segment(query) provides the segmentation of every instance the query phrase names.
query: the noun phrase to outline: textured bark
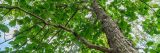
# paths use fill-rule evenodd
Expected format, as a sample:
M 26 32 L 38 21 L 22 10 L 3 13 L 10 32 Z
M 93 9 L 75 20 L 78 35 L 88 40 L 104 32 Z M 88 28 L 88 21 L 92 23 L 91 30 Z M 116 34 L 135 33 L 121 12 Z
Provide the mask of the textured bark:
M 110 53 L 137 53 L 139 52 L 135 50 L 137 49 L 134 49 L 129 41 L 125 39 L 125 38 L 121 32 L 120 31 L 116 23 L 114 23 L 114 22 L 111 17 L 110 17 L 106 14 L 104 10 L 102 10 L 96 1 L 97 0 L 94 0 L 92 5 L 93 11 L 96 15 L 99 20 L 101 21 L 102 25 L 103 28 L 105 33 L 108 40 L 108 43 L 111 49 L 112 47 L 113 51 Z

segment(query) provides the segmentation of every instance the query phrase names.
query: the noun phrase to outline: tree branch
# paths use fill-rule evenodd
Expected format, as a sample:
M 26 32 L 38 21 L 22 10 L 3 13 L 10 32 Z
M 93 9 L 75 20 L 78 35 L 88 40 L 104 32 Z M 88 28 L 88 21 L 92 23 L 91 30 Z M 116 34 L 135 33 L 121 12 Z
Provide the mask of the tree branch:
M 80 35 L 74 31 L 64 27 L 60 25 L 52 25 L 53 26 L 57 28 L 60 28 L 71 33 L 79 40 L 89 48 L 99 50 L 105 52 L 110 52 L 113 50 L 111 48 L 107 48 L 100 46 L 99 46 L 92 44 L 85 39 L 86 38 L 80 37 Z M 50 24 L 48 23 L 43 19 L 41 19 L 43 18 L 30 12 L 28 12 L 19 7 L 9 6 L 0 6 L 0 8 L 13 9 L 17 9 L 21 11 L 25 12 L 25 13 L 35 17 L 36 18 L 44 22 L 46 26 L 47 25 L 51 25 Z M 18 50 L 24 45 L 25 45 L 26 42 L 23 42 L 25 43 L 21 46 L 20 47 Z M 45 26 L 36 34 L 37 35 Z M 70 20 L 69 18 L 69 21 L 67 21 L 66 26 Z M 76 13 L 72 14 L 75 15 L 75 14 Z M 72 15 L 71 18 L 73 17 Z M 32 38 L 34 38 L 33 36 Z
M 22 34 L 27 31 L 29 31 L 34 27 L 37 25 L 33 25 L 33 26 L 17 34 L 16 34 L 11 38 L 5 41 L 0 43 L 0 45 L 6 42 L 11 40 L 18 35 Z
M 82 37 L 80 37 L 80 35 L 74 31 L 63 26 L 59 25 L 51 25 L 57 28 L 60 28 L 71 33 L 79 40 L 89 48 L 99 50 L 105 52 L 110 52 L 114 49 L 104 47 L 102 46 L 98 46 L 91 43 L 84 38 Z
M 29 39 L 31 39 L 35 38 L 35 36 L 39 34 L 45 27 L 47 25 L 44 25 L 34 36 Z M 16 48 L 16 52 L 26 44 L 28 40 L 26 40 L 17 50 Z
M 65 26 L 67 26 L 70 20 L 75 16 L 78 11 L 78 8 L 71 16 L 66 23 Z M 54 37 L 60 32 L 63 31 L 61 29 L 57 31 L 54 35 L 55 36 L 52 36 L 50 40 L 49 39 L 48 44 L 53 38 Z
M 6 40 L 5 41 L 0 43 L 0 45 L 13 39 L 14 37 L 13 38 Z
M 5 13 L 2 17 L 3 18 L 13 9 L 9 9 L 9 11 Z
M 35 17 L 36 18 L 42 21 L 47 25 L 48 23 L 43 19 L 41 19 L 43 18 L 37 15 L 27 11 L 19 7 L 13 6 L 4 6 L 0 5 L 0 8 L 13 9 L 17 9 L 23 12 L 25 12 L 25 13 Z
M 140 0 L 140 1 L 150 8 L 154 13 L 156 11 L 149 5 L 142 0 Z
M 5 38 L 6 35 L 4 31 L 4 39 L 6 42 L 6 36 Z
M 43 36 L 42 39 L 39 40 L 43 42 L 43 40 L 47 34 L 48 34 L 50 29 L 49 30 L 49 25 L 48 28 L 46 32 Z M 40 44 L 42 43 L 39 43 L 37 47 L 36 48 L 36 49 L 40 48 Z

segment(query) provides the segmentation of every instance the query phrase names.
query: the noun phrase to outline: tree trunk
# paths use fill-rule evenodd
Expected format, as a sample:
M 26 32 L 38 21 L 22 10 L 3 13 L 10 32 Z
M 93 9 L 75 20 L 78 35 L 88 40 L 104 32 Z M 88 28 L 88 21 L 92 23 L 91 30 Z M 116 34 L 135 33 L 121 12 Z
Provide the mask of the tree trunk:
M 131 43 L 127 40 L 126 40 L 124 36 L 119 29 L 116 23 L 114 23 L 114 22 L 111 17 L 110 17 L 106 14 L 104 10 L 102 10 L 96 1 L 97 0 L 94 0 L 92 4 L 93 11 L 96 15 L 99 20 L 101 21 L 102 25 L 103 28 L 105 33 L 108 40 L 108 43 L 111 49 L 112 47 L 113 51 L 110 53 L 138 53 L 138 51 L 132 47 Z

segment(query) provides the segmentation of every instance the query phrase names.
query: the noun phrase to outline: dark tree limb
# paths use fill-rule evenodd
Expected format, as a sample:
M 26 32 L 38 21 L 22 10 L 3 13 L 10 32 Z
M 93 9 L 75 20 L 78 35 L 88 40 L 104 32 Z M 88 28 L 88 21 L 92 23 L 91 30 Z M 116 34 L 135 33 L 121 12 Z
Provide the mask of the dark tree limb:
M 60 28 L 71 33 L 79 40 L 86 46 L 89 48 L 99 50 L 105 52 L 109 52 L 109 53 L 113 50 L 111 48 L 107 48 L 102 46 L 98 46 L 91 43 L 84 38 L 79 35 L 79 34 L 72 30 L 60 25 L 51 25 L 57 28 Z

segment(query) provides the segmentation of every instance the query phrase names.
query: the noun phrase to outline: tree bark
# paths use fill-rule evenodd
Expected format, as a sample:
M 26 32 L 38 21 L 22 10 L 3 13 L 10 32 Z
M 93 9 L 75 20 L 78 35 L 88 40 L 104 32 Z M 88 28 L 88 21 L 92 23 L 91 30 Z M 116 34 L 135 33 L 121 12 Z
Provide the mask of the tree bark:
M 138 51 L 134 48 L 132 46 L 130 42 L 126 39 L 125 38 L 124 36 L 119 29 L 116 23 L 114 23 L 114 22 L 111 17 L 110 17 L 106 14 L 104 10 L 102 10 L 96 1 L 97 0 L 94 0 L 92 4 L 92 8 L 94 13 L 96 14 L 97 18 L 101 21 L 103 29 L 104 29 L 104 33 L 105 33 L 108 40 L 108 43 L 111 49 L 112 47 L 113 51 L 110 53 L 138 53 Z

